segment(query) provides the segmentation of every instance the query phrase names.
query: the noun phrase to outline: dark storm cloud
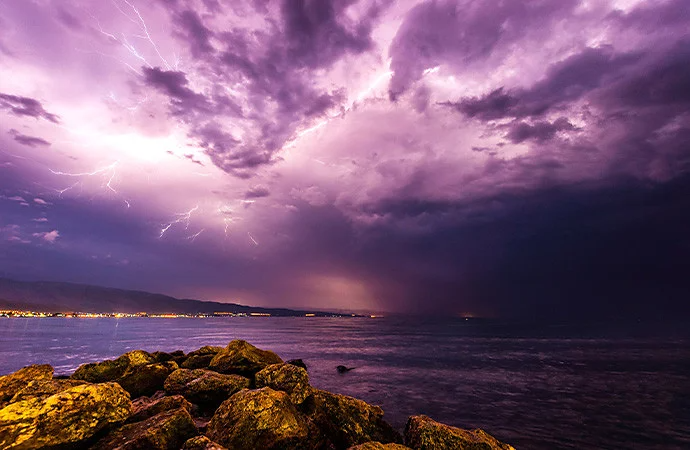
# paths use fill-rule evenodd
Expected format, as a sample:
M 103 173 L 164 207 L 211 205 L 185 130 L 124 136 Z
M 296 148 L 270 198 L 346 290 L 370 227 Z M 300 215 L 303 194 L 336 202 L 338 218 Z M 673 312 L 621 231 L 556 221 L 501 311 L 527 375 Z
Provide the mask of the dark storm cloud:
M 268 197 L 270 195 L 270 191 L 267 187 L 263 186 L 256 186 L 249 190 L 245 193 L 245 198 L 248 199 L 252 199 Z
M 179 13 L 174 16 L 174 22 L 178 28 L 177 31 L 182 39 L 186 40 L 189 44 L 192 55 L 197 58 L 213 51 L 213 48 L 210 42 L 213 32 L 204 26 L 198 13 L 192 10 L 186 10 Z
M 565 107 L 606 83 L 607 80 L 613 80 L 632 64 L 640 60 L 640 55 L 636 54 L 615 55 L 609 48 L 587 49 L 550 67 L 544 79 L 528 89 L 516 89 L 510 92 L 500 88 L 482 97 L 461 99 L 458 103 L 444 103 L 453 107 L 467 116 L 484 120 L 493 120 L 505 117 L 517 117 L 540 116 L 552 110 Z
M 4 93 L 0 93 L 0 108 L 8 110 L 11 113 L 17 116 L 25 116 L 44 119 L 57 124 L 59 123 L 59 117 L 46 111 L 41 103 L 36 99 L 8 94 Z
M 275 162 L 274 155 L 290 137 L 301 120 L 319 116 L 340 105 L 344 99 L 344 92 L 338 90 L 324 91 L 316 88 L 311 79 L 312 71 L 329 67 L 346 55 L 363 53 L 372 49 L 371 30 L 382 9 L 377 3 L 371 7 L 363 19 L 357 22 L 347 18 L 343 11 L 354 2 L 285 0 L 280 3 L 278 19 L 268 30 L 258 32 L 242 28 L 215 30 L 198 14 L 189 10 L 176 11 L 174 6 L 172 13 L 178 33 L 191 47 L 192 54 L 204 70 L 214 74 L 219 84 L 246 83 L 248 94 L 245 118 L 252 122 L 252 134 L 241 141 L 218 125 L 218 119 L 195 117 L 193 136 L 199 139 L 216 165 L 229 173 L 243 178 L 251 175 L 256 168 Z M 153 73 L 151 69 L 145 69 L 148 80 L 165 89 L 176 107 L 174 114 L 183 114 L 187 111 L 205 109 L 206 114 L 218 116 L 229 113 L 218 109 L 223 102 L 233 102 L 224 94 L 216 98 L 203 100 L 187 88 L 186 79 L 179 75 Z M 212 38 L 216 39 L 219 51 L 210 43 Z M 263 9 L 262 3 L 254 3 L 255 8 Z M 228 108 L 237 115 L 239 107 Z
M 25 135 L 21 133 L 14 129 L 12 129 L 7 133 L 13 136 L 13 139 L 23 145 L 31 147 L 50 146 L 51 143 L 43 139 L 36 137 Z
M 480 2 L 447 0 L 443 1 L 427 1 L 413 8 L 406 16 L 389 50 L 392 60 L 391 69 L 395 72 L 390 84 L 390 95 L 393 100 L 407 90 L 410 85 L 420 79 L 424 70 L 442 64 L 449 64 L 456 67 L 468 65 L 487 57 L 493 52 L 508 46 L 514 41 L 529 33 L 540 32 L 546 33 L 554 20 L 565 17 L 578 4 L 579 0 L 567 0 L 555 2 L 530 1 L 510 2 L 494 0 Z
M 195 92 L 188 88 L 188 80 L 183 72 L 175 71 L 165 71 L 159 68 L 148 68 L 144 67 L 143 69 L 146 83 L 151 86 L 167 94 L 170 98 L 176 114 L 183 114 L 192 111 L 208 111 L 211 106 L 204 96 Z
M 531 123 L 522 121 L 516 122 L 510 125 L 507 137 L 512 143 L 521 143 L 529 139 L 532 139 L 538 142 L 544 142 L 553 138 L 558 132 L 565 131 L 571 131 L 577 129 L 564 116 L 553 122 L 543 121 L 538 121 Z

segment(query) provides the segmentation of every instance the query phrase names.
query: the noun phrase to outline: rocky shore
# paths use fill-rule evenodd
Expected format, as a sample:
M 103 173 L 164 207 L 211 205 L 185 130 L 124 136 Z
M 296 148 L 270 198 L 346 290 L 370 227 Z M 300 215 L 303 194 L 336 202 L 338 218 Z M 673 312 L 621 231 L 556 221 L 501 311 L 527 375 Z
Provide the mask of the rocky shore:
M 128 352 L 116 359 L 82 365 L 69 377 L 53 377 L 53 367 L 46 365 L 30 366 L 0 378 L 0 449 L 134 449 L 237 450 L 275 449 L 442 450 L 514 450 L 512 446 L 500 442 L 482 430 L 464 430 L 439 423 L 426 416 L 410 416 L 403 436 L 385 422 L 383 409 L 354 398 L 324 391 L 310 386 L 306 365 L 300 360 L 285 362 L 273 352 L 259 349 L 244 341 L 234 340 L 225 347 L 203 347 L 187 354 L 180 351 L 170 353 L 137 351 Z

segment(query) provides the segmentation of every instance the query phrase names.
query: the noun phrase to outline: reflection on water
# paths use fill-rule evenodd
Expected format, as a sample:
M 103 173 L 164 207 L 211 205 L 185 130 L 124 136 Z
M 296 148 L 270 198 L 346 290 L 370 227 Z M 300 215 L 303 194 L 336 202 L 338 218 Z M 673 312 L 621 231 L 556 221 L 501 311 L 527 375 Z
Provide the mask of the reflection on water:
M 302 358 L 307 363 L 313 386 L 349 395 L 382 406 L 390 423 L 402 430 L 408 415 L 424 413 L 445 423 L 469 428 L 480 427 L 521 449 L 690 449 L 690 342 L 684 339 L 593 337 L 558 329 L 540 333 L 488 324 L 457 322 L 411 322 L 383 319 L 269 318 L 169 319 L 6 319 L 0 320 L 0 375 L 33 363 L 51 363 L 58 373 L 69 373 L 80 364 L 114 357 L 132 349 L 191 351 L 203 345 L 222 345 L 235 338 L 245 339 L 259 347 L 274 350 L 285 359 Z M 338 374 L 334 368 L 340 364 L 357 367 L 347 374 Z

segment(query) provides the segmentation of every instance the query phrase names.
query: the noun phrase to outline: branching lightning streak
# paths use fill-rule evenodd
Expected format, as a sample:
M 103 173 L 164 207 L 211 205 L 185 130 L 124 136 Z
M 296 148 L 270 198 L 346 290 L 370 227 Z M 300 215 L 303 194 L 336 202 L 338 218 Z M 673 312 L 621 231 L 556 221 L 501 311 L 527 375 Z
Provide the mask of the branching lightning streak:
M 159 239 L 163 238 L 166 232 L 174 225 L 180 223 L 185 223 L 185 229 L 189 228 L 191 217 L 194 212 L 198 210 L 199 206 L 200 205 L 196 205 L 195 207 L 186 212 L 180 213 L 175 214 L 176 219 L 164 225 L 160 232 Z
M 57 171 L 50 168 L 47 169 L 55 175 L 70 177 L 91 177 L 101 175 L 109 176 L 103 186 L 115 194 L 120 195 L 120 194 L 113 186 L 113 182 L 117 174 L 117 167 L 120 161 L 116 161 L 109 165 L 89 172 L 76 172 L 78 173 Z M 56 189 L 54 190 L 58 192 L 60 197 L 66 192 L 72 189 L 83 182 L 79 181 L 62 190 Z M 128 208 L 132 207 L 130 203 L 127 199 L 123 198 L 124 202 Z
M 138 17 L 142 27 L 147 39 L 151 44 L 159 57 L 163 62 L 169 71 L 171 67 L 165 58 L 161 54 L 156 44 L 151 37 L 149 33 L 147 25 L 142 16 L 135 6 L 131 4 L 128 0 L 123 0 L 126 4 L 132 8 Z
M 187 237 L 187 239 L 191 241 L 192 242 L 194 242 L 198 236 L 202 234 L 205 230 L 205 228 L 204 228 L 199 231 L 199 232 Z

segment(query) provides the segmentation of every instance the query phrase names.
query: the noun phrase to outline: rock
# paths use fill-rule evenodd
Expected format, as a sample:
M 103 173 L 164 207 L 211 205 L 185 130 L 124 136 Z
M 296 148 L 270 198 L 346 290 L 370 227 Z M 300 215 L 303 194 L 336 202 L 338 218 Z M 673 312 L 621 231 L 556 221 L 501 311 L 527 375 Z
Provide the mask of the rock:
M 189 353 L 188 356 L 214 355 L 218 353 L 223 350 L 224 350 L 224 347 L 216 346 L 204 346 L 200 348 Z
M 502 443 L 482 430 L 478 429 L 471 431 L 449 426 L 435 421 L 423 415 L 409 417 L 405 431 L 405 444 L 416 450 L 515 450 L 512 446 Z
M 392 443 L 386 444 L 382 444 L 378 442 L 368 442 L 363 444 L 362 444 L 351 447 L 347 450 L 413 450 L 408 447 L 400 444 Z
M 142 397 L 133 402 L 133 409 L 134 413 L 129 420 L 129 422 L 136 422 L 145 420 L 162 412 L 182 408 L 191 413 L 194 406 L 181 395 L 173 395 L 155 399 L 146 397 Z
M 250 377 L 268 365 L 283 363 L 282 359 L 276 354 L 270 351 L 261 350 L 242 340 L 234 340 L 214 357 L 209 365 L 209 369 L 222 373 L 233 374 L 237 374 Z
M 266 450 L 289 449 L 310 449 L 319 448 L 313 439 L 316 431 L 305 416 L 299 413 L 286 393 L 266 387 L 256 390 L 243 390 L 237 393 L 227 400 L 217 409 L 208 426 L 206 434 L 210 439 L 233 450 L 246 450 L 261 449 Z
M 151 354 L 151 355 L 154 359 L 155 362 L 165 362 L 173 360 L 174 357 L 173 354 L 160 351 L 156 351 L 152 353 Z M 181 354 L 184 355 L 184 353 Z
M 124 354 L 114 360 L 108 360 L 98 363 L 89 363 L 80 366 L 71 377 L 73 379 L 78 379 L 94 383 L 98 383 L 114 381 L 121 377 L 129 368 L 134 366 L 155 363 L 155 358 L 147 352 L 140 350 L 136 350 Z
M 223 347 L 209 346 L 204 346 L 197 350 L 190 352 L 186 360 L 181 365 L 181 367 L 190 369 L 207 368 L 215 355 L 224 349 Z
M 301 359 L 295 359 L 287 361 L 287 364 L 290 364 L 299 367 L 303 368 L 304 370 L 308 370 L 307 367 L 306 363 Z
M 33 365 L 25 367 L 13 373 L 0 377 L 0 407 L 6 405 L 16 394 L 27 386 L 31 381 L 51 380 L 53 375 L 54 370 L 52 366 L 46 364 L 44 365 Z
M 46 398 L 75 386 L 86 384 L 86 382 L 81 380 L 57 379 L 58 380 L 53 379 L 49 380 L 43 380 L 33 381 L 16 393 L 10 401 L 12 403 L 30 398 L 35 398 L 42 399 Z
M 349 368 L 345 366 L 341 365 L 338 365 L 336 368 L 337 371 L 342 374 L 343 373 L 345 373 L 355 369 L 353 366 L 353 368 Z
M 190 415 L 183 407 L 170 411 L 166 411 L 140 422 L 126 425 L 108 434 L 91 447 L 94 450 L 175 450 L 180 449 L 186 441 L 198 433 Z
M 193 355 L 188 357 L 181 365 L 182 368 L 193 369 L 207 368 L 213 359 L 216 354 L 207 354 L 205 355 Z
M 17 450 L 28 449 L 61 447 L 79 447 L 100 431 L 110 426 L 124 422 L 130 416 L 132 407 L 129 394 L 116 383 L 86 384 L 73 387 L 46 398 L 32 397 L 11 404 L 0 410 L 0 448 Z
M 306 404 L 308 405 L 308 413 L 319 428 L 337 448 L 345 448 L 371 441 L 377 441 L 383 443 L 402 443 L 402 436 L 383 420 L 383 411 L 380 407 L 370 405 L 363 401 L 343 395 L 333 394 L 323 390 L 313 389 L 314 394 Z
M 198 436 L 187 440 L 181 450 L 227 450 L 226 448 L 212 441 L 204 436 Z
M 205 409 L 214 409 L 224 401 L 234 394 L 242 389 L 249 387 L 251 381 L 244 377 L 237 375 L 226 375 L 203 369 L 178 369 L 170 374 L 164 384 L 165 391 L 169 394 L 178 394 L 182 395 L 191 402 Z
M 288 393 L 292 402 L 296 405 L 303 403 L 306 398 L 311 394 L 308 375 L 305 369 L 289 364 L 274 364 L 266 367 L 260 371 L 255 375 L 256 388 L 267 387 Z
M 173 360 L 161 363 L 156 363 L 131 366 L 125 371 L 123 375 L 115 380 L 117 382 L 135 398 L 145 395 L 152 395 L 157 391 L 163 389 L 164 383 L 168 376 L 174 371 L 179 369 L 178 365 Z

